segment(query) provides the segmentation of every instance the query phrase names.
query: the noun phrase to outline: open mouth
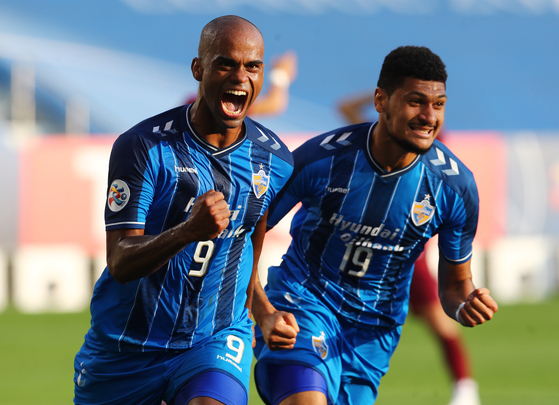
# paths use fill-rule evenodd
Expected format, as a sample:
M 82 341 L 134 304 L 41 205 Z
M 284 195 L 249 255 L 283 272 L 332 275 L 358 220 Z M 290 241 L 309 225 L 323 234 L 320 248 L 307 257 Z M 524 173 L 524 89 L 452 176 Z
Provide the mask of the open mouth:
M 434 130 L 434 128 L 432 127 L 422 127 L 410 125 L 410 127 L 413 131 L 419 135 L 426 137 L 431 136 Z
M 223 110 L 227 115 L 235 117 L 241 116 L 243 113 L 247 102 L 248 96 L 247 91 L 237 90 L 228 90 L 223 93 L 221 101 Z

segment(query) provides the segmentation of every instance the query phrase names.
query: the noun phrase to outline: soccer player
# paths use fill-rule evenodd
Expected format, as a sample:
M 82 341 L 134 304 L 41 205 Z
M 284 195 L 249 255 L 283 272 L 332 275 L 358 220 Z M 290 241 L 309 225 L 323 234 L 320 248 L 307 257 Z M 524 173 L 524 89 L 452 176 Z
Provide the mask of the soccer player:
M 267 207 L 294 170 L 291 153 L 275 134 L 247 117 L 247 112 L 262 89 L 264 44 L 261 32 L 251 22 L 236 16 L 224 16 L 211 21 L 202 30 L 198 52 L 191 65 L 193 76 L 200 83 L 196 103 L 167 111 L 139 123 L 116 140 L 110 157 L 108 195 L 105 213 L 108 265 L 96 284 L 91 304 L 91 327 L 75 360 L 75 404 L 159 404 L 163 401 L 177 405 L 196 404 L 247 405 L 252 356 L 252 324 L 248 309 L 253 291 L 251 283 L 265 232 Z
M 398 47 L 385 58 L 375 92 L 374 103 L 379 116 L 378 122 L 347 126 L 313 138 L 294 151 L 295 169 L 288 184 L 274 201 L 269 211 L 268 226 L 273 226 L 298 203 L 303 203 L 292 220 L 291 233 L 293 240 L 280 265 L 269 269 L 266 294 L 257 281 L 253 305 L 253 314 L 262 331 L 257 337 L 255 378 L 260 395 L 267 404 L 372 404 L 376 398 L 381 377 L 387 372 L 389 361 L 397 345 L 408 308 L 410 283 L 414 264 L 425 244 L 435 234 L 439 234 L 439 274 L 440 298 L 446 314 L 464 326 L 473 327 L 491 319 L 498 308 L 487 289 L 474 287 L 470 267 L 472 245 L 478 218 L 478 193 L 472 174 L 447 147 L 435 139 L 443 124 L 446 100 L 446 68 L 440 58 L 425 47 Z
M 453 382 L 452 396 L 449 405 L 479 405 L 480 401 L 478 389 L 478 385 L 473 376 L 469 354 L 460 332 L 459 325 L 445 314 L 439 301 L 437 283 L 431 274 L 426 260 L 425 253 L 422 253 L 415 263 L 410 289 L 410 311 L 429 327 L 430 331 L 436 339 L 443 353 L 443 357 Z M 366 121 L 366 110 L 374 104 L 374 92 L 345 98 L 339 105 L 339 111 L 350 124 L 357 124 Z M 442 130 L 437 137 L 439 141 L 444 142 Z

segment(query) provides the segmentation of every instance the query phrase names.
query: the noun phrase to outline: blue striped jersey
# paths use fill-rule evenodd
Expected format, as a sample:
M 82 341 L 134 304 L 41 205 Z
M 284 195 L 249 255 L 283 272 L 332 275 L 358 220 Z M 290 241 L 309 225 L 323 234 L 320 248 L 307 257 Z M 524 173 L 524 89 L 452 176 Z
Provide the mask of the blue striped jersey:
M 374 123 L 364 123 L 341 128 L 313 138 L 294 151 L 295 168 L 290 181 L 270 207 L 267 227 L 272 227 L 300 201 L 301 206 L 293 218 L 290 230 L 293 240 L 279 267 L 271 268 L 271 272 L 305 286 L 324 302 L 333 313 L 361 324 L 390 327 L 403 324 L 408 311 L 410 282 L 414 262 L 421 252 L 427 240 L 438 234 L 440 248 L 445 258 L 452 263 L 468 262 L 472 253 L 472 243 L 477 227 L 479 199 L 473 175 L 441 142 L 436 141 L 427 153 L 420 155 L 409 165 L 401 170 L 388 172 L 375 161 L 369 147 Z
M 125 229 L 144 229 L 145 235 L 156 235 L 186 220 L 190 214 L 195 198 L 212 189 L 222 192 L 232 212 L 229 227 L 213 240 L 190 244 L 152 275 L 123 285 L 117 283 L 106 268 L 96 284 L 91 304 L 92 322 L 91 333 L 108 348 L 121 351 L 171 350 L 188 348 L 228 326 L 247 321 L 246 293 L 253 266 L 253 247 L 250 239 L 256 223 L 291 175 L 293 168 L 292 155 L 275 134 L 247 117 L 244 122 L 246 136 L 225 149 L 218 149 L 197 135 L 190 121 L 189 106 L 181 106 L 145 120 L 118 137 L 113 146 L 109 166 L 108 196 L 105 211 L 106 230 Z

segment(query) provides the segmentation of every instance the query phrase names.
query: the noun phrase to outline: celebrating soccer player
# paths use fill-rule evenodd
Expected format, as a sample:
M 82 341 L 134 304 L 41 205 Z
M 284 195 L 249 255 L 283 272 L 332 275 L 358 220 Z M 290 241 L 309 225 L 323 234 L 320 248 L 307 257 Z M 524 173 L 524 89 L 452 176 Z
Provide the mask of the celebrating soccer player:
M 292 242 L 280 265 L 269 269 L 266 293 L 256 284 L 253 312 L 261 330 L 257 343 L 256 384 L 265 403 L 274 405 L 373 404 L 376 398 L 381 377 L 387 372 L 390 359 L 399 341 L 402 326 L 407 314 L 413 265 L 429 238 L 439 234 L 439 288 L 441 302 L 446 314 L 465 326 L 472 327 L 491 319 L 498 307 L 487 289 L 474 287 L 470 267 L 473 240 L 477 227 L 479 203 L 476 185 L 472 174 L 449 149 L 436 139 L 443 125 L 446 100 L 446 67 L 438 56 L 425 47 L 398 47 L 385 58 L 374 95 L 374 104 L 379 116 L 378 122 L 353 125 L 338 129 L 309 140 L 294 152 L 295 168 L 289 183 L 271 205 L 267 225 L 272 227 L 298 203 L 303 203 L 291 223 Z
M 265 232 L 267 207 L 292 174 L 292 155 L 275 134 L 245 116 L 262 89 L 264 44 L 261 32 L 251 22 L 236 16 L 223 16 L 208 23 L 201 33 L 198 55 L 192 62 L 192 74 L 200 84 L 196 101 L 149 118 L 121 135 L 114 144 L 109 165 L 108 195 L 105 215 L 108 265 L 96 284 L 91 304 L 91 327 L 75 360 L 75 404 L 158 405 L 163 401 L 177 405 L 196 404 L 246 405 L 252 358 L 252 322 L 249 317 L 252 276 Z

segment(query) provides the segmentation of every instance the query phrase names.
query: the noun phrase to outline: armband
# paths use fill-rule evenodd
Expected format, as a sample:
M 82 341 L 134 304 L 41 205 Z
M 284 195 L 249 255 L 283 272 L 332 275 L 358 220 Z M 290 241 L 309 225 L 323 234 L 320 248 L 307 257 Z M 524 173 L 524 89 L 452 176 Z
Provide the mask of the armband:
M 284 69 L 280 68 L 275 68 L 271 70 L 270 75 L 270 82 L 274 85 L 281 88 L 286 88 L 290 86 L 291 82 L 291 81 L 288 74 Z
M 466 302 L 462 302 L 457 309 L 455 313 L 455 318 L 459 324 L 460 323 L 461 323 L 460 319 L 460 315 L 459 314 L 460 310 L 465 306 Z

